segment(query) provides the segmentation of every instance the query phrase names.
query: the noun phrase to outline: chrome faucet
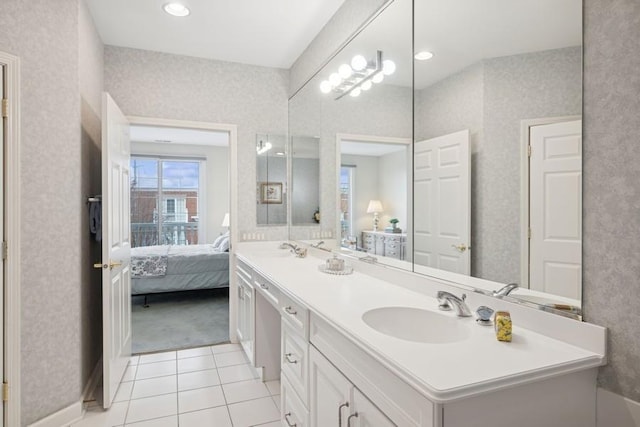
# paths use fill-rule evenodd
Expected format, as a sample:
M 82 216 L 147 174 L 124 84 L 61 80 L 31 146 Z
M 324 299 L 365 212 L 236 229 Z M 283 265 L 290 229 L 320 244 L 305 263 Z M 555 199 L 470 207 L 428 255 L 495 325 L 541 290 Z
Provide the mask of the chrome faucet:
M 306 257 L 307 253 L 307 249 L 305 248 L 299 247 L 296 245 L 288 242 L 284 242 L 278 247 L 281 249 L 285 249 L 290 248 L 290 251 L 296 255 L 297 257 L 302 258 Z
M 461 298 L 449 292 L 445 291 L 438 291 L 437 295 L 437 299 L 439 304 L 438 309 L 445 311 L 449 311 L 454 307 L 458 317 L 470 317 L 472 314 L 470 310 L 465 301 L 466 299 L 466 294 L 463 294 Z
M 502 297 L 507 296 L 512 292 L 519 287 L 517 283 L 511 283 L 506 285 L 500 289 L 492 292 L 493 297 Z

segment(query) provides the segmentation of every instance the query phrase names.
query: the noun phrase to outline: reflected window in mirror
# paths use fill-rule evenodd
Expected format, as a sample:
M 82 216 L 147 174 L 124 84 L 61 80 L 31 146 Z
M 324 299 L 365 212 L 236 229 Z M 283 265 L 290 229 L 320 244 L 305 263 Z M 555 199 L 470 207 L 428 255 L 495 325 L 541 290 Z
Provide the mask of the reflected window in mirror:
M 256 134 L 256 188 L 257 224 L 261 226 L 279 226 L 287 224 L 287 165 L 286 138 L 282 135 Z

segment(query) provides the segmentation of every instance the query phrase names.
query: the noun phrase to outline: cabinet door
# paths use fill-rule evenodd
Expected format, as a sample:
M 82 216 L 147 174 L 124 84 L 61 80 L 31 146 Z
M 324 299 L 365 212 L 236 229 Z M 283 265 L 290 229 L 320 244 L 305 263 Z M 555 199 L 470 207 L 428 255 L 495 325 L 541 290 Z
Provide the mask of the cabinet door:
M 245 339 L 245 334 L 246 328 L 245 321 L 246 317 L 245 312 L 245 305 L 243 300 L 244 294 L 244 278 L 239 274 L 237 274 L 237 292 L 238 302 L 236 316 L 236 322 L 237 326 L 236 330 L 237 336 L 239 342 L 243 342 Z
M 397 425 L 392 422 L 370 401 L 357 389 L 354 389 L 353 398 L 353 408 L 347 418 L 347 427 L 394 427 Z
M 255 312 L 254 303 L 254 290 L 250 285 L 246 284 L 243 287 L 243 297 L 242 304 L 244 305 L 243 312 L 244 317 L 243 322 L 244 329 L 243 334 L 243 339 L 241 343 L 252 365 L 254 361 L 254 316 Z
M 343 427 L 347 426 L 347 419 L 351 412 L 350 404 L 353 387 L 349 381 L 323 356 L 312 346 L 310 346 L 310 403 L 309 407 L 311 427 L 332 427 L 336 426 Z

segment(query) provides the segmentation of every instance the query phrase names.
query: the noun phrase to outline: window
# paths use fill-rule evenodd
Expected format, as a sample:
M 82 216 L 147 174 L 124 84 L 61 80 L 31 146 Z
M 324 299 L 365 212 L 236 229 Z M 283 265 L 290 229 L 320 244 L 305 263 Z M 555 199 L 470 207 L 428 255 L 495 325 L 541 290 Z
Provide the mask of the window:
M 131 235 L 132 247 L 168 244 L 177 245 L 197 244 L 199 231 L 198 225 L 200 193 L 200 161 L 175 159 L 155 158 L 131 156 Z
M 348 246 L 355 245 L 356 238 L 353 234 L 353 219 L 354 185 L 355 166 L 342 165 L 340 172 L 340 191 L 341 239 L 342 243 Z

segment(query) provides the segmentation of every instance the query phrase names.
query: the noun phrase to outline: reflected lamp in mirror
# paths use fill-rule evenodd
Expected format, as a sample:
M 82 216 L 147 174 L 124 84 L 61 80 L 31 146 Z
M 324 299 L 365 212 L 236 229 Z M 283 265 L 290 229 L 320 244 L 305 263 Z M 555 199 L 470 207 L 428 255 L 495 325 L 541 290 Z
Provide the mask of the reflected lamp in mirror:
M 367 213 L 372 213 L 374 214 L 373 221 L 373 231 L 378 231 L 379 218 L 378 215 L 381 212 L 383 212 L 383 208 L 381 202 L 378 200 L 370 200 L 367 210 Z
M 225 213 L 225 215 L 223 219 L 223 221 L 221 225 L 223 227 L 229 227 L 230 225 L 230 218 L 229 213 Z

